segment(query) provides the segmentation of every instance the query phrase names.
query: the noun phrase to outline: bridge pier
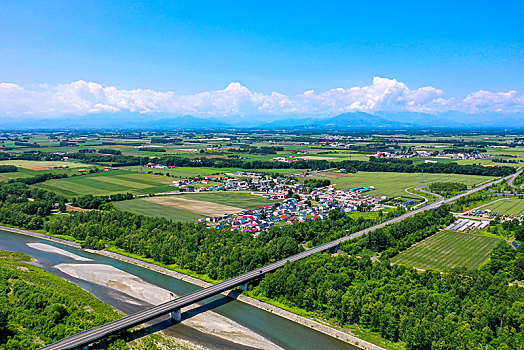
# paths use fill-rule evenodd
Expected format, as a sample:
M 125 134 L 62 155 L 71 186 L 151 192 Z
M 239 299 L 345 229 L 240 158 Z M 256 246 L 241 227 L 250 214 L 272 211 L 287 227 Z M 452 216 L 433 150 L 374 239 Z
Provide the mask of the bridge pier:
M 181 322 L 181 309 L 178 309 L 170 313 L 170 317 L 177 322 Z
M 247 282 L 245 283 L 238 286 L 237 285 L 237 289 L 244 291 L 246 291 L 248 286 L 248 283 Z
M 178 309 L 171 312 L 170 311 L 170 315 L 171 319 L 177 322 L 181 322 L 181 309 Z M 170 293 L 170 300 L 174 300 L 176 298 L 174 294 L 171 291 Z

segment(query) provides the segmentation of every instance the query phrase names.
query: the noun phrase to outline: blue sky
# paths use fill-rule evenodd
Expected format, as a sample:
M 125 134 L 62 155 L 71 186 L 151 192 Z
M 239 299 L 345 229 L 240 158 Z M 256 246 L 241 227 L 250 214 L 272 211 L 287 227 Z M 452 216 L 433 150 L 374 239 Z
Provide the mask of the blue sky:
M 113 86 L 121 92 L 148 89 L 161 93 L 171 91 L 177 96 L 187 96 L 183 101 L 163 100 L 164 109 L 139 108 L 133 99 L 131 109 L 143 112 L 157 111 L 204 114 L 252 113 L 261 110 L 253 94 L 268 96 L 274 91 L 289 97 L 291 107 L 274 113 L 326 113 L 326 108 L 298 106 L 303 92 L 313 89 L 318 96 L 335 88 L 374 87 L 374 76 L 405 84 L 409 90 L 400 87 L 401 99 L 420 88 L 431 87 L 440 91 L 424 103 L 428 112 L 439 113 L 446 110 L 478 111 L 479 102 L 470 110 L 463 106 L 464 99 L 480 90 L 505 94 L 513 90 L 515 94 L 483 96 L 480 105 L 505 98 L 508 112 L 522 111 L 524 81 L 524 1 L 372 1 L 267 1 L 259 2 L 237 1 L 150 1 L 146 2 L 102 1 L 48 1 L 5 1 L 0 4 L 0 81 L 8 91 L 0 99 L 0 114 L 33 113 L 97 113 L 97 108 L 68 109 L 61 105 L 35 107 L 51 96 L 59 100 L 57 87 L 79 81 L 89 84 L 74 92 L 76 99 L 99 88 L 88 85 L 94 82 L 103 89 L 84 99 L 89 103 L 109 106 L 104 110 L 122 109 L 122 104 L 113 104 L 104 89 Z M 252 95 L 247 101 L 235 99 L 240 108 L 225 110 L 205 110 L 212 102 L 201 103 L 191 102 L 197 93 L 223 91 L 231 82 L 237 82 Z M 368 90 L 365 96 L 345 98 L 332 113 L 355 109 L 369 111 L 403 109 L 397 106 L 370 104 L 360 99 L 370 98 Z M 428 108 L 427 103 L 435 104 L 435 99 L 455 99 L 444 108 Z M 26 102 L 34 93 L 46 95 Z M 236 89 L 237 97 L 248 92 Z M 21 99 L 9 104 L 4 100 Z M 357 101 L 355 108 L 347 107 Z

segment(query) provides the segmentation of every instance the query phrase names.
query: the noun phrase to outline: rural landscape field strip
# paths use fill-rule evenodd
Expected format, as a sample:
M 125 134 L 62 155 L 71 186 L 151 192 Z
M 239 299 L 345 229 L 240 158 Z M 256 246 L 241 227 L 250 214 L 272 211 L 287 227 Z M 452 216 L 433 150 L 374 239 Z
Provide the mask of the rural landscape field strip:
M 83 163 L 68 161 L 44 161 L 22 160 L 15 159 L 13 160 L 1 160 L 0 165 L 13 165 L 19 167 L 31 167 L 42 168 L 46 170 L 49 168 L 47 167 L 66 165 L 70 168 L 79 168 L 92 167 L 92 165 Z
M 131 212 L 138 214 L 155 217 L 163 217 L 170 220 L 188 222 L 192 222 L 205 216 L 186 210 L 167 206 L 140 199 L 135 199 L 117 202 L 113 203 L 118 209 Z
M 505 214 L 520 215 L 524 215 L 524 199 L 512 198 L 504 199 L 486 206 L 481 209 L 488 209 L 494 212 Z
M 411 266 L 424 269 L 432 269 L 445 271 L 455 267 L 477 268 L 481 264 L 488 258 L 491 250 L 502 240 L 498 238 L 451 231 L 442 231 L 416 244 L 392 259 L 392 262 Z
M 129 192 L 137 194 L 145 194 L 169 191 L 174 188 L 170 186 L 172 178 L 148 174 L 134 174 L 128 171 L 109 171 L 92 174 L 71 177 L 63 179 L 57 179 L 46 181 L 35 186 L 55 191 L 68 196 L 89 194 L 96 195 L 106 195 Z
M 142 199 L 142 200 L 174 208 L 185 210 L 205 216 L 219 216 L 231 213 L 237 213 L 245 210 L 242 208 L 221 204 L 204 201 L 193 199 L 188 196 L 186 197 L 178 195 L 172 195 L 174 196 L 151 197 Z

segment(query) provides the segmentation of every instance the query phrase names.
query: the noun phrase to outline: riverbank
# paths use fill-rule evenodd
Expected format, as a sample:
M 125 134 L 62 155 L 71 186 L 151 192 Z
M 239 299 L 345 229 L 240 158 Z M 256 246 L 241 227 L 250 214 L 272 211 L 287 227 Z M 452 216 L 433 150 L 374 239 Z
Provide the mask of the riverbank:
M 314 320 L 301 316 L 257 299 L 234 292 L 222 293 L 245 303 L 274 314 L 315 330 L 363 349 L 376 350 L 385 349 L 381 347 L 359 338 L 351 334 L 331 327 Z M 180 280 L 185 281 L 203 288 L 211 286 L 211 283 L 150 263 L 114 252 L 85 249 L 85 251 L 115 259 L 151 270 Z M 0 229 L 20 234 L 27 235 L 34 237 L 67 245 L 75 248 L 82 249 L 79 243 L 35 232 L 10 227 L 0 226 Z

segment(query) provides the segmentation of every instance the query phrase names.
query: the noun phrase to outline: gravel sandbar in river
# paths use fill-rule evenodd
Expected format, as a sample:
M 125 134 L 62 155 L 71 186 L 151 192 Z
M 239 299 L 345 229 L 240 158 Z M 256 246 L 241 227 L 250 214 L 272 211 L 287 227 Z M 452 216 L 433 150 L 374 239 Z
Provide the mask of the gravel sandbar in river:
M 109 265 L 101 264 L 60 264 L 55 266 L 61 271 L 71 276 L 114 289 L 151 304 L 157 305 L 170 300 L 170 292 L 164 289 L 146 282 L 140 278 Z M 181 322 L 188 326 L 196 329 L 204 333 L 208 333 L 235 343 L 250 347 L 270 350 L 275 349 L 283 349 L 262 336 L 230 319 L 211 311 L 207 311 L 204 313 L 199 313 L 187 319 L 183 319 Z M 198 307 L 198 305 L 193 305 L 187 308 L 183 308 L 182 312 L 186 312 L 190 310 Z

